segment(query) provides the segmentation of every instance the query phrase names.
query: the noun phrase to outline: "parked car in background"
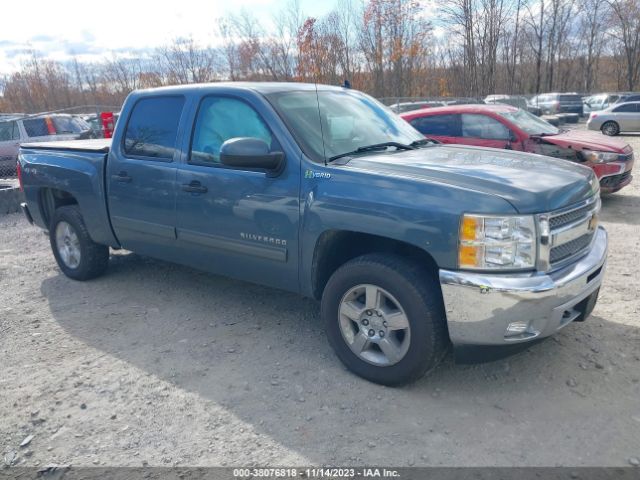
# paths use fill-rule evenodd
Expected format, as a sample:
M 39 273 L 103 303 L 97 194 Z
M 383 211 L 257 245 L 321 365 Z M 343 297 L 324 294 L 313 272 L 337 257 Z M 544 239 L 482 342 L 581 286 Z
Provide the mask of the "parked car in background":
M 15 174 L 15 167 L 20 143 L 28 141 L 31 143 L 64 140 L 84 139 L 91 138 L 92 132 L 91 127 L 83 120 L 76 116 L 65 114 L 53 114 L 41 116 L 25 116 L 0 119 L 0 168 L 6 176 Z
M 615 103 L 620 103 L 635 102 L 640 101 L 640 93 L 636 92 L 626 92 L 620 95 L 620 96 Z
M 509 105 L 526 110 L 533 114 L 539 116 L 543 114 L 541 108 L 531 104 L 527 98 L 523 96 L 511 95 L 488 95 L 484 100 L 484 104 L 504 104 Z
M 537 95 L 531 99 L 531 103 L 541 109 L 541 113 L 546 115 L 550 114 L 569 113 L 576 113 L 581 116 L 584 116 L 582 96 L 576 93 L 548 93 Z
M 463 105 L 465 106 L 444 107 L 405 113 L 400 115 L 425 136 L 442 142 L 525 151 L 568 160 L 591 167 L 600 181 L 602 192 L 611 193 L 619 190 L 630 183 L 632 179 L 631 172 L 634 160 L 633 149 L 625 142 L 589 132 L 572 131 L 563 131 L 524 110 L 505 105 Z
M 445 105 L 445 103 L 441 101 L 416 101 L 414 102 L 402 102 L 390 105 L 389 108 L 396 113 L 402 113 L 408 111 L 416 110 L 424 108 L 431 108 Z
M 617 102 L 624 93 L 600 93 L 593 95 L 589 96 L 583 100 L 583 110 L 585 114 L 595 111 L 603 110 L 607 108 Z
M 640 132 L 640 101 L 635 102 L 623 103 L 617 103 L 604 110 L 591 113 L 587 123 L 588 130 L 599 130 L 604 134 L 610 136 L 615 136 L 622 132 Z
M 90 114 L 86 115 L 80 115 L 79 117 L 89 125 L 92 131 L 92 138 L 104 138 L 103 126 L 100 117 L 96 114 Z
M 509 105 L 526 110 L 528 105 L 525 97 L 512 95 L 488 95 L 484 100 L 484 104 L 504 104 Z

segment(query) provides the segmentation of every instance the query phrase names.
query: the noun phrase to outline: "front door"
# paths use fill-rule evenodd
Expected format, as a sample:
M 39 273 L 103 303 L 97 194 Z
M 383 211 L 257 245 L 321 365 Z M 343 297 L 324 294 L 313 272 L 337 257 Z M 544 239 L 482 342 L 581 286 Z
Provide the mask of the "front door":
M 143 97 L 135 103 L 127 121 L 124 139 L 120 136 L 115 137 L 107 164 L 107 179 L 110 216 L 116 236 L 124 248 L 159 258 L 166 258 L 170 250 L 166 247 L 175 247 L 176 162 L 179 158 L 178 135 L 181 117 L 185 102 L 183 96 L 158 96 L 154 97 Z
M 521 146 L 514 137 L 509 128 L 504 125 L 499 121 L 487 115 L 481 114 L 462 113 L 460 117 L 461 121 L 461 135 L 456 143 L 468 145 L 504 149 L 509 149 L 522 150 Z
M 220 147 L 226 140 L 239 137 L 258 138 L 268 143 L 273 151 L 282 151 L 282 147 L 262 117 L 248 101 L 237 96 L 204 96 L 198 108 L 188 158 L 179 167 L 177 177 L 177 240 L 185 263 L 224 275 L 290 290 L 297 291 L 299 202 L 299 159 L 288 157 L 283 171 L 274 177 L 265 172 L 228 168 L 220 163 Z

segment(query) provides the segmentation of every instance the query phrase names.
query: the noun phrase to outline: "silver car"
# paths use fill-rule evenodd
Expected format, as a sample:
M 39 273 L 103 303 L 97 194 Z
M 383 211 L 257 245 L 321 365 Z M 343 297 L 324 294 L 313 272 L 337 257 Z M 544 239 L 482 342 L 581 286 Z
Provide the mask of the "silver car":
M 615 104 L 604 110 L 596 112 L 591 112 L 587 125 L 588 129 L 593 130 L 600 130 L 604 135 L 614 136 L 622 132 L 636 132 L 640 131 L 640 102 L 629 102 L 625 103 Z
M 31 143 L 90 138 L 91 134 L 91 127 L 82 119 L 66 114 L 51 114 L 40 116 L 19 116 L 13 117 L 5 116 L 0 119 L 0 178 L 7 177 L 15 175 L 15 167 L 20 143 L 27 142 Z

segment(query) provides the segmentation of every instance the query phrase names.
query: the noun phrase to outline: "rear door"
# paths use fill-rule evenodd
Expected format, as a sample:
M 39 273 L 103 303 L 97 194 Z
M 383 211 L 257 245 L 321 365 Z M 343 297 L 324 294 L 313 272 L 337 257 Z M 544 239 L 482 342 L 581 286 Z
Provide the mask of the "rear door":
M 176 161 L 180 158 L 179 145 L 182 115 L 186 99 L 180 95 L 144 96 L 135 101 L 128 118 L 122 118 L 126 123 L 114 140 L 107 164 L 108 201 L 112 224 L 117 237 L 123 247 L 138 252 L 165 259 L 172 252 L 166 248 L 175 246 Z
M 461 137 L 457 143 L 468 145 L 505 149 L 521 149 L 512 139 L 513 135 L 508 127 L 492 117 L 482 114 L 464 113 L 460 115 Z
M 261 171 L 230 168 L 220 163 L 220 147 L 226 140 L 239 137 L 257 138 L 266 142 L 272 151 L 283 151 L 280 141 L 269 126 L 275 123 L 275 113 L 261 106 L 254 100 L 231 95 L 216 94 L 202 98 L 198 107 L 187 157 L 179 167 L 177 178 L 177 237 L 183 262 L 207 270 L 233 277 L 297 291 L 300 163 L 292 154 L 287 154 L 284 170 L 275 176 Z M 272 117 L 265 118 L 263 113 Z
M 624 132 L 633 131 L 640 131 L 640 114 L 638 110 L 638 104 L 634 103 L 625 103 L 613 109 L 613 119 L 620 125 L 620 130 Z

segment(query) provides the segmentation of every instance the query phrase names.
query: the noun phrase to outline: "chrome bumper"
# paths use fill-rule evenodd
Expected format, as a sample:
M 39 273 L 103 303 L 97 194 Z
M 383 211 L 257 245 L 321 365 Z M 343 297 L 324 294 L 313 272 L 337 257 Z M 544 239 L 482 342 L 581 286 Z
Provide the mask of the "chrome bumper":
M 454 345 L 497 345 L 529 341 L 551 335 L 572 321 L 586 318 L 593 306 L 604 275 L 607 251 L 607 232 L 599 226 L 592 248 L 584 257 L 561 269 L 550 273 L 506 274 L 493 274 L 440 270 L 439 274 L 443 295 L 450 339 Z

